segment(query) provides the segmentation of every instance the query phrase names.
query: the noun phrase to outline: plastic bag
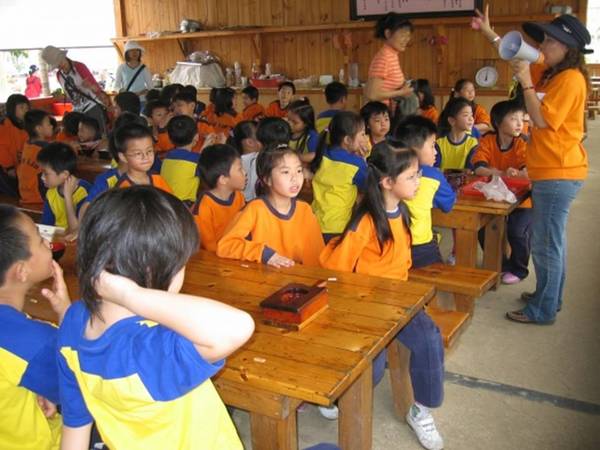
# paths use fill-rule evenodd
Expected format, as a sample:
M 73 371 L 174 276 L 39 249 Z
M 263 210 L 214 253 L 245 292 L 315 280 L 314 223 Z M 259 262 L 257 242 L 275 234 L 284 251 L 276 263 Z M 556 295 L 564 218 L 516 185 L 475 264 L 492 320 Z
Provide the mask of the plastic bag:
M 487 200 L 500 201 L 505 201 L 509 203 L 516 203 L 517 199 L 513 192 L 510 191 L 502 179 L 502 178 L 495 174 L 488 183 L 481 182 L 477 182 L 472 186 L 477 190 L 482 192 Z
M 179 83 L 183 85 L 192 85 L 198 88 L 201 87 L 222 88 L 226 85 L 224 76 L 221 68 L 218 63 L 211 63 L 205 64 L 186 62 L 178 62 L 170 77 L 171 83 Z

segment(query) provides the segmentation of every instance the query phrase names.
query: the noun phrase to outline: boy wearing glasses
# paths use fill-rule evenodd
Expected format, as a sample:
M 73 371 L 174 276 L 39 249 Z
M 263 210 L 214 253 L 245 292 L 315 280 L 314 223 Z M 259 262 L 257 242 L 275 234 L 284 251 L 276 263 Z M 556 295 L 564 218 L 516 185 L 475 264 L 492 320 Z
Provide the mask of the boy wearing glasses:
M 115 187 L 127 187 L 135 185 L 151 185 L 172 194 L 172 190 L 167 183 L 160 175 L 151 173 L 151 169 L 155 160 L 154 144 L 151 131 L 147 127 L 134 123 L 130 123 L 123 126 L 116 130 L 114 137 L 114 142 L 120 162 L 126 163 L 128 169 L 119 179 Z

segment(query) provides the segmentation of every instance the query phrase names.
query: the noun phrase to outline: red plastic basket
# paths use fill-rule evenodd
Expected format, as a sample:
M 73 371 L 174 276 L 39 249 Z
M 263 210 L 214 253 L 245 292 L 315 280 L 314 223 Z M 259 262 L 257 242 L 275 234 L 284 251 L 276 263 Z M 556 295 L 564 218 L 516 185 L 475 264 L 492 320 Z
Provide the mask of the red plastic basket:
M 52 111 L 53 115 L 60 116 L 64 116 L 66 112 L 70 112 L 74 109 L 72 103 L 71 103 L 56 102 L 51 104 Z
M 250 82 L 254 87 L 259 88 L 277 88 L 279 84 L 285 80 L 285 78 L 283 77 L 274 77 L 276 78 L 262 79 L 252 78 L 251 77 Z
M 512 193 L 513 193 L 518 197 L 530 190 L 530 180 L 524 178 L 502 177 L 502 179 Z M 489 182 L 491 177 L 479 177 L 472 180 L 461 188 L 461 194 L 467 196 L 484 198 L 484 194 L 476 189 L 475 190 L 474 184 L 478 182 Z

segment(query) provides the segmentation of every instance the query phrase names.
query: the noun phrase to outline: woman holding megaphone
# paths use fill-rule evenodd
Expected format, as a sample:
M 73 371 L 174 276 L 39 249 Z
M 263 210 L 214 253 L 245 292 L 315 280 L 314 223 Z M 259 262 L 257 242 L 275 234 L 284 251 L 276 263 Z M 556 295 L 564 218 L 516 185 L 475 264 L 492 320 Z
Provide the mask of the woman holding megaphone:
M 562 306 L 566 267 L 566 226 L 571 204 L 581 188 L 588 171 L 588 158 L 582 143 L 584 132 L 584 112 L 589 84 L 584 55 L 593 51 L 585 48 L 591 41 L 589 32 L 575 16 L 561 15 L 549 23 L 524 23 L 522 27 L 524 32 L 539 44 L 539 50 L 543 57 L 543 63 L 534 63 L 521 59 L 512 59 L 510 63 L 515 77 L 522 87 L 525 106 L 533 124 L 527 150 L 527 168 L 532 184 L 533 218 L 532 233 L 532 253 L 537 282 L 535 293 L 525 293 L 520 297 L 528 303 L 522 310 L 507 313 L 507 319 L 522 323 L 552 324 Z M 483 14 L 478 12 L 472 21 L 472 27 L 480 31 L 496 47 L 501 48 L 502 40 L 491 28 L 489 18 L 489 5 Z M 517 52 L 517 58 L 522 57 L 523 52 Z M 528 54 L 528 60 L 536 60 Z

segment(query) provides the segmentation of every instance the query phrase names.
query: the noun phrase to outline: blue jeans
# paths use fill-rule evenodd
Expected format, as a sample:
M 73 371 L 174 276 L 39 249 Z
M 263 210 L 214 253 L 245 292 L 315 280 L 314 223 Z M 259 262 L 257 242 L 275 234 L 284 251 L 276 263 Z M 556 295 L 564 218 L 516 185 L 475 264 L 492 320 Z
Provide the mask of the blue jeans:
M 524 309 L 524 313 L 531 319 L 537 322 L 547 322 L 555 319 L 557 309 L 561 309 L 566 269 L 566 251 L 567 247 L 566 232 L 566 227 L 571 204 L 583 185 L 583 181 L 567 180 L 544 180 L 533 182 L 532 190 L 533 212 L 532 234 L 531 238 L 533 262 L 537 280 L 535 294 Z

